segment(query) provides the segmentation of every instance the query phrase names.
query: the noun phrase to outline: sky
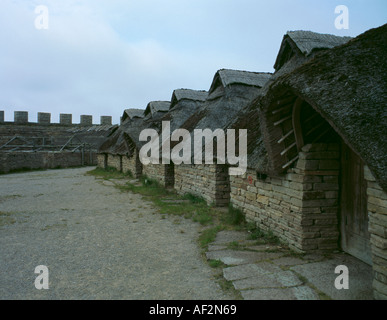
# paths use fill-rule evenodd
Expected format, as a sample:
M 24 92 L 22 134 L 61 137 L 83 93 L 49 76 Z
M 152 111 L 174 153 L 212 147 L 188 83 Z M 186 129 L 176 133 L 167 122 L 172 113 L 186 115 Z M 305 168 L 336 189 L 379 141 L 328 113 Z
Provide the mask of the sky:
M 170 101 L 174 89 L 184 88 L 208 91 L 216 71 L 223 68 L 260 72 L 271 72 L 284 34 L 293 30 L 310 30 L 315 32 L 354 37 L 372 28 L 379 27 L 387 22 L 387 0 L 273 0 L 269 1 L 253 0 L 36 0 L 0 0 L 0 109 L 5 111 L 5 121 L 13 121 L 15 111 L 29 111 L 29 122 L 37 122 L 37 112 L 50 112 L 53 124 L 59 122 L 59 113 L 72 113 L 74 123 L 80 123 L 80 115 L 93 115 L 93 123 L 98 124 L 101 116 L 112 116 L 114 123 L 118 123 L 124 109 L 131 108 L 145 109 L 148 102 L 158 100 Z M 345 5 L 348 9 L 348 29 L 337 29 L 334 22 L 340 14 L 334 12 L 338 5 Z M 42 19 L 42 11 L 34 11 L 39 5 L 47 8 L 47 19 Z M 37 27 L 45 23 L 46 29 Z

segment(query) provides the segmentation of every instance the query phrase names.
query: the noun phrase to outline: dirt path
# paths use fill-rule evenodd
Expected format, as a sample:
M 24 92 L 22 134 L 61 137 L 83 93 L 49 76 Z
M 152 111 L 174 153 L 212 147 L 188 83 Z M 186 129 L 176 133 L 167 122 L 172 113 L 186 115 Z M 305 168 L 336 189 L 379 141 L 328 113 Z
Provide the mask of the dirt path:
M 233 299 L 222 291 L 214 279 L 213 270 L 204 262 L 196 243 L 199 228 L 197 224 L 184 218 L 168 217 L 162 218 L 150 204 L 143 201 L 141 196 L 128 193 L 124 193 L 93 177 L 84 174 L 93 168 L 55 170 L 7 175 L 0 175 L 0 299 L 206 299 Z M 49 290 L 37 290 L 33 284 L 37 275 L 34 271 L 37 265 L 46 265 L 49 271 Z

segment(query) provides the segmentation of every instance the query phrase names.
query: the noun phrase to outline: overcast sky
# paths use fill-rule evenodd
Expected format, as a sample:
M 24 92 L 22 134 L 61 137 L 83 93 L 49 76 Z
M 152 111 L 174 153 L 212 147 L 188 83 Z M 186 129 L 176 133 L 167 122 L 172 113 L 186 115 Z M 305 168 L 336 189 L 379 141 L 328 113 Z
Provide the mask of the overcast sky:
M 185 88 L 208 91 L 216 70 L 223 68 L 253 71 L 271 72 L 283 35 L 290 30 L 307 30 L 344 36 L 356 36 L 369 29 L 380 26 L 387 22 L 387 0 L 273 0 L 269 1 L 249 0 L 0 0 L 0 110 L 5 110 L 5 121 L 13 121 L 14 111 L 29 111 L 29 121 L 36 122 L 38 112 L 52 112 L 51 122 L 59 122 L 59 113 L 73 113 L 73 123 L 79 123 L 80 114 L 93 114 L 93 123 L 99 123 L 101 115 L 111 115 L 115 124 L 125 108 L 145 108 L 150 100 L 170 100 L 174 89 Z M 335 29 L 335 8 L 339 5 L 346 5 L 349 10 L 349 30 Z M 34 12 L 38 5 L 47 6 L 49 15 L 48 29 L 36 29 L 35 21 L 39 15 Z

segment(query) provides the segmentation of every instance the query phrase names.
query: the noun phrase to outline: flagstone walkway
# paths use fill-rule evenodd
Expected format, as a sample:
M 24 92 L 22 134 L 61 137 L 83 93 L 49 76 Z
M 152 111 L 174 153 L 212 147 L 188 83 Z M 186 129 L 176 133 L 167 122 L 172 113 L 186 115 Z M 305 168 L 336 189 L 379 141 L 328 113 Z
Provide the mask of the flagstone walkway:
M 345 253 L 335 253 L 327 255 L 310 254 L 306 255 L 299 255 L 282 246 L 271 244 L 262 244 L 258 245 L 256 240 L 248 240 L 249 236 L 248 232 L 232 231 L 221 231 L 214 242 L 210 245 L 206 254 L 208 260 L 219 260 L 224 263 L 223 274 L 224 278 L 232 282 L 234 287 L 241 292 L 242 297 L 246 300 L 316 300 L 323 299 L 346 300 L 373 300 L 372 285 L 372 267 Z M 348 266 L 349 273 L 349 290 L 335 288 L 335 280 L 340 274 L 335 274 L 335 268 L 340 265 Z

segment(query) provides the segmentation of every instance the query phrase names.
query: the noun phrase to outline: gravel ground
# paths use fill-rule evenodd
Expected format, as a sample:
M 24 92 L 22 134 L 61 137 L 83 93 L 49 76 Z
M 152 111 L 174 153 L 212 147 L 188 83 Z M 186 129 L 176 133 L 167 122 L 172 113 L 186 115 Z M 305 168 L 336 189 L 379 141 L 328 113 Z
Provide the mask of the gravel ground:
M 167 216 L 163 218 L 150 203 L 145 202 L 140 195 L 122 193 L 111 184 L 84 174 L 93 168 L 84 168 L 33 172 L 0 176 L 0 299 L 151 299 L 163 300 L 178 299 L 197 300 L 234 299 L 221 290 L 214 278 L 214 272 L 206 263 L 202 257 L 196 242 L 199 230 L 199 225 L 187 219 Z M 34 271 L 37 265 L 46 265 L 49 271 L 49 290 L 37 290 L 34 285 L 37 275 Z

